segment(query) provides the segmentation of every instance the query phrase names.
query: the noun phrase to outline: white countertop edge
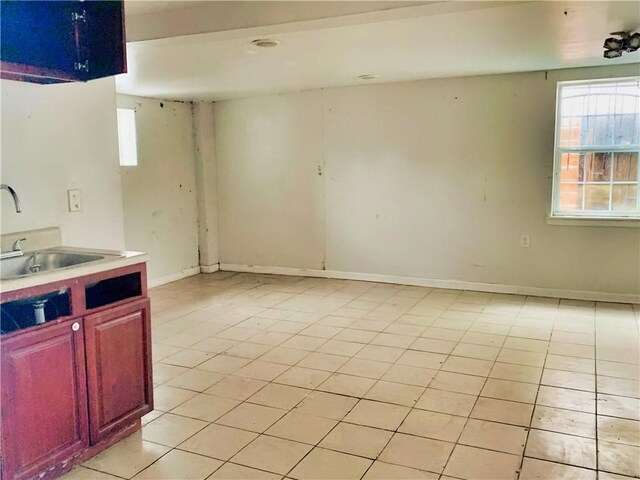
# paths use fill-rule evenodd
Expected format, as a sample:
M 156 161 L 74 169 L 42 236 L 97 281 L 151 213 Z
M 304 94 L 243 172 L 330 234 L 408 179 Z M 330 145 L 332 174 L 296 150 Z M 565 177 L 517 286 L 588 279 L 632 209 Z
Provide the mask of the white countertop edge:
M 109 255 L 114 257 L 98 261 L 43 273 L 10 280 L 0 281 L 0 294 L 6 293 L 26 288 L 34 287 L 49 283 L 57 282 L 110 270 L 124 267 L 140 263 L 146 263 L 148 260 L 148 254 L 142 252 L 126 251 L 100 250 L 75 247 L 55 247 L 47 250 L 64 251 Z M 31 252 L 24 252 L 27 255 Z

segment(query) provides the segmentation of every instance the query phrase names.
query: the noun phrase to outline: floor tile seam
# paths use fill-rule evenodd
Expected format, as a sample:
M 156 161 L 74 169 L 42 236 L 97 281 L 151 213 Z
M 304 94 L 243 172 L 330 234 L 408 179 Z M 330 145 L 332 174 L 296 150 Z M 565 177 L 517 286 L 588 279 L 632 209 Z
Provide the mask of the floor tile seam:
M 458 445 L 482 450 L 491 451 L 491 452 L 505 454 L 515 456 L 522 457 L 524 453 L 524 447 L 522 453 L 515 453 L 484 446 L 475 445 L 468 443 L 462 442 L 458 439 L 455 443 L 456 447 Z M 517 426 L 523 430 L 527 430 L 527 427 Z M 513 424 L 508 426 L 514 426 Z
M 548 428 L 543 428 L 536 426 L 529 426 L 528 429 L 533 430 L 558 434 L 590 440 L 596 440 L 595 434 L 594 436 L 581 435 L 574 433 L 570 433 L 566 431 L 556 430 L 552 430 Z M 611 442 L 614 443 L 619 443 L 624 444 L 619 442 Z
M 85 462 L 77 465 L 74 468 L 80 467 L 93 471 L 101 473 L 105 473 L 109 475 L 111 475 L 118 478 L 127 480 L 138 474 L 141 471 L 145 469 L 143 468 L 142 470 L 138 471 L 133 475 L 130 477 L 123 477 L 123 476 L 108 472 L 108 471 L 97 469 L 99 468 L 91 467 L 85 465 L 86 461 Z
M 293 412 L 295 408 L 313 393 L 313 392 L 328 393 L 335 395 L 343 396 L 345 397 L 358 399 L 359 402 L 363 397 L 356 397 L 348 395 L 331 392 L 326 392 L 317 389 L 324 383 L 324 381 L 317 386 L 311 389 L 304 387 L 294 386 L 297 388 L 305 388 L 311 392 L 298 402 L 294 407 L 290 409 L 281 417 L 275 422 L 266 429 L 270 428 L 281 419 L 288 413 Z M 273 383 L 276 385 L 281 385 L 292 386 L 290 385 L 276 383 L 275 381 L 278 377 L 268 382 L 252 395 L 252 396 L 266 388 L 269 384 Z M 251 402 L 248 402 L 248 399 L 244 399 L 239 405 L 233 408 L 236 408 L 243 403 L 249 403 L 254 405 L 265 406 L 260 404 L 255 404 Z M 221 418 L 229 412 L 225 413 L 212 422 L 218 425 L 223 425 L 221 424 L 215 423 Z M 246 378 L 248 377 L 243 377 L 231 374 L 224 378 L 228 378 L 230 376 L 235 376 L 239 378 Z M 342 416 L 339 422 L 349 414 L 353 407 L 346 414 Z M 290 367 L 281 374 L 281 375 L 285 373 L 290 370 L 294 366 L 288 366 Z M 368 389 L 364 394 L 366 395 L 370 389 Z M 264 434 L 264 432 L 260 432 L 259 434 Z M 326 379 L 328 380 L 333 374 Z M 357 405 L 358 401 L 353 405 Z M 359 377 L 362 378 L 368 378 L 366 377 Z M 379 403 L 385 403 L 384 401 Z M 250 431 L 249 429 L 244 431 Z M 270 407 L 273 408 L 278 408 L 276 407 Z M 327 418 L 325 417 L 319 417 L 322 418 Z M 230 427 L 233 428 L 238 428 L 236 427 Z M 243 431 L 244 429 L 239 428 Z M 284 410 L 283 408 L 279 410 Z
M 391 441 L 398 433 L 399 429 L 406 420 L 406 419 L 411 412 L 414 407 L 409 407 L 407 412 L 404 416 L 402 420 L 398 425 L 394 431 L 383 429 L 380 430 L 390 431 L 392 433 L 389 438 L 385 444 L 380 450 L 376 457 L 369 466 L 363 473 L 360 477 L 362 479 L 385 450 Z M 350 409 L 349 413 L 357 406 L 359 402 L 358 402 Z M 371 388 L 367 390 L 364 395 L 365 395 L 373 388 L 374 384 Z M 342 423 L 348 414 L 343 417 Z M 372 428 L 378 428 L 374 427 L 368 426 Z M 340 421 L 336 426 L 339 425 Z M 351 424 L 350 422 L 345 422 Z M 359 423 L 355 425 L 360 425 Z
M 458 445 L 458 442 L 471 417 L 472 413 L 476 406 L 480 398 L 480 394 L 485 387 L 489 379 L 489 376 L 495 365 L 496 360 L 494 360 L 488 373 L 486 377 L 484 377 L 484 381 L 479 394 L 476 397 L 473 405 L 470 410 L 466 420 L 456 439 L 456 441 L 443 466 L 442 470 L 440 473 L 442 476 L 452 457 L 455 450 L 455 446 Z M 433 378 L 429 383 L 429 385 L 433 382 Z
M 250 433 L 256 433 L 256 437 L 243 447 L 235 453 L 230 456 L 227 460 L 223 459 L 223 458 L 196 452 L 182 447 L 188 440 L 173 448 L 173 450 L 177 450 L 182 452 L 199 455 L 208 458 L 223 462 L 223 463 L 234 463 L 230 461 L 234 456 L 262 435 L 255 432 Z M 255 468 L 259 470 L 266 471 L 252 466 L 251 468 Z M 237 464 L 243 466 L 248 467 L 247 465 Z M 274 473 L 273 471 L 268 473 Z M 236 428 L 234 427 L 228 427 L 231 428 Z M 241 431 L 246 431 L 245 429 Z M 278 436 L 274 438 L 279 438 Z
M 550 408 L 572 412 L 577 413 L 583 413 L 596 416 L 604 416 L 602 415 L 596 415 L 594 407 L 594 411 L 589 411 L 579 410 L 574 408 L 570 408 L 552 405 L 541 403 L 534 404 L 535 407 L 539 406 L 541 407 Z M 572 390 L 574 391 L 588 393 L 594 393 L 592 392 L 587 392 L 576 390 Z M 612 417 L 610 414 L 606 417 L 618 418 L 620 417 Z M 594 398 L 594 404 L 598 400 Z M 560 387 L 551 387 L 554 388 L 562 388 Z M 545 385 L 539 385 L 542 386 L 547 386 Z
M 130 479 L 134 477 L 143 471 L 146 470 L 173 451 L 178 450 L 191 454 L 195 455 L 209 459 L 214 459 L 208 456 L 193 452 L 182 450 L 177 447 L 188 440 L 187 438 L 185 441 L 176 446 L 172 446 L 160 444 L 156 442 L 152 442 L 148 440 L 143 440 L 155 444 L 170 448 L 168 450 L 152 462 L 145 467 L 140 470 L 130 477 L 127 478 Z M 220 465 L 212 472 L 209 475 L 213 474 L 219 468 L 224 464 L 224 462 Z M 189 437 L 190 438 L 196 435 L 203 429 L 201 429 Z
M 595 406 L 596 424 L 595 433 L 596 455 L 595 462 L 596 468 L 599 472 L 600 454 L 599 456 L 600 449 L 600 445 L 599 430 L 597 422 L 598 414 L 598 400 L 597 402 L 598 394 L 598 363 L 597 359 L 598 355 L 598 334 L 597 329 L 594 333 L 594 362 L 595 392 L 594 394 L 596 398 Z
M 361 397 L 351 397 L 347 395 L 341 395 L 346 396 L 350 398 L 357 398 L 358 400 L 349 410 L 346 414 L 342 416 L 340 420 L 337 421 L 333 428 L 322 437 L 293 467 L 292 465 L 291 469 L 283 476 L 285 477 L 289 476 L 295 468 L 305 460 L 311 453 L 315 448 L 324 448 L 318 445 L 339 426 L 341 422 L 348 423 L 350 422 L 344 422 L 344 420 L 358 404 L 363 398 Z M 372 386 L 362 395 L 366 395 L 373 386 Z M 320 387 L 324 382 L 317 386 Z M 330 392 L 332 395 L 336 393 Z M 344 452 L 338 452 L 344 454 Z M 328 380 L 330 378 L 330 377 L 326 379 Z M 328 391 L 324 393 L 329 393 Z M 390 439 L 394 436 L 392 435 Z M 382 452 L 384 449 L 380 451 Z M 373 464 L 374 460 L 371 464 Z M 386 444 L 385 447 L 386 449 Z M 365 458 L 367 457 L 362 457 Z
M 184 419 L 195 420 L 207 424 L 201 427 L 200 427 L 193 433 L 176 445 L 171 445 L 163 444 L 157 441 L 152 441 L 144 438 L 144 432 L 142 435 L 142 439 L 149 442 L 168 447 L 172 450 L 188 440 L 199 433 L 214 422 L 211 422 L 182 415 L 177 414 L 170 412 L 164 412 Z M 153 420 L 144 426 L 148 426 L 160 418 L 162 418 L 162 415 Z
M 413 407 L 411 408 L 427 412 L 449 415 L 466 419 L 465 427 L 469 420 L 474 420 L 481 421 L 489 423 L 494 423 L 506 426 L 517 427 L 527 429 L 531 427 L 520 424 L 510 423 L 505 421 L 501 421 L 492 419 L 485 419 L 477 417 L 472 417 L 471 413 L 467 416 L 454 414 L 435 410 L 428 409 L 420 407 Z M 520 402 L 512 402 L 515 403 L 524 403 Z M 523 404 L 525 405 L 530 405 L 532 404 Z M 489 397 L 482 397 L 485 398 L 491 398 Z M 501 400 L 500 398 L 495 400 Z M 502 401 L 508 401 L 507 399 Z
M 276 408 L 282 410 L 287 410 L 288 413 L 293 411 L 295 409 L 314 392 L 317 390 L 296 386 L 276 383 L 272 381 L 269 381 L 253 394 L 249 397 L 240 403 L 248 403 L 253 405 L 266 406 L 272 408 Z M 254 401 L 250 401 L 251 398 L 259 393 L 265 389 L 271 384 L 278 386 L 284 386 L 294 388 L 298 388 L 310 391 L 292 407 L 287 409 L 279 407 L 274 407 L 270 405 L 261 404 Z
M 174 366 L 191 369 L 198 369 L 199 366 L 215 357 L 222 355 L 237 358 L 241 358 L 251 360 L 251 362 L 258 360 L 275 348 L 283 346 L 282 343 L 277 345 L 261 344 L 255 344 L 259 345 L 272 347 L 269 351 L 265 352 L 258 357 L 254 358 L 241 357 L 232 354 L 228 354 L 226 350 L 218 353 L 210 352 L 203 352 L 206 353 L 215 353 L 212 357 L 206 359 L 194 366 L 190 367 L 186 367 L 182 365 L 164 362 L 164 358 L 154 363 L 161 363 L 165 365 Z M 463 356 L 459 354 L 455 355 L 438 352 L 434 352 L 422 350 L 418 350 L 409 348 L 404 348 L 403 354 L 409 351 L 426 353 L 438 355 L 444 355 L 448 357 L 445 361 L 450 357 L 456 357 L 465 358 L 473 360 L 488 361 L 496 363 L 503 363 L 513 365 L 526 366 L 534 368 L 542 368 L 544 372 L 544 367 L 539 367 L 534 365 L 530 365 L 519 363 L 508 362 L 503 360 L 499 361 L 497 356 L 495 360 L 490 360 L 474 357 Z M 281 347 L 313 353 L 325 353 L 316 351 L 326 343 L 327 341 L 314 350 L 305 350 L 293 347 Z M 371 360 L 367 358 L 357 357 L 358 352 L 357 353 L 349 357 L 345 355 L 335 354 L 330 354 L 352 359 L 355 358 L 365 360 Z M 580 372 L 576 372 L 569 370 L 564 370 L 557 368 L 552 369 L 574 373 L 581 373 L 587 375 L 594 375 Z M 630 379 L 600 375 L 607 378 L 627 380 L 634 381 Z M 402 354 L 393 362 L 380 362 L 383 363 L 391 363 L 392 365 L 397 364 Z M 365 344 L 357 342 L 352 342 L 368 346 L 381 346 L 379 345 L 371 344 L 370 342 Z M 252 343 L 254 342 L 241 341 L 237 344 L 248 343 Z M 576 357 L 568 356 L 570 358 L 585 359 L 582 357 Z M 468 373 L 465 375 L 480 376 Z M 401 347 L 388 347 L 391 348 L 403 348 Z M 189 348 L 185 348 L 182 350 L 190 350 Z M 297 366 L 297 364 L 289 365 L 292 366 Z M 327 371 L 325 370 L 314 369 L 321 371 Z M 541 352 L 531 352 L 534 353 L 543 353 Z M 298 363 L 304 360 L 302 358 Z M 413 365 L 404 365 L 407 366 L 415 366 Z M 428 368 L 426 367 L 417 367 L 420 368 Z M 532 382 L 523 382 L 526 383 L 534 383 Z M 265 359 L 261 361 L 267 362 Z M 319 338 L 317 337 L 309 337 L 312 338 Z M 515 350 L 518 351 L 525 351 L 523 350 Z M 268 362 L 271 363 L 278 363 L 276 362 Z M 306 368 L 314 368 L 310 367 L 303 367 Z M 450 372 L 453 373 L 460 373 L 458 372 Z M 205 371 L 209 370 L 199 369 Z M 199 352 L 199 350 L 193 350 Z M 439 368 L 440 371 L 442 365 Z M 328 341 L 332 339 L 327 339 Z
M 411 469 L 416 470 L 423 472 L 432 473 L 436 475 L 440 478 L 444 476 L 444 472 L 445 468 L 444 465 L 441 471 L 429 470 L 423 468 L 419 468 L 415 466 L 410 466 L 405 464 L 397 463 L 393 462 L 395 461 L 388 460 L 384 460 L 386 461 L 380 463 L 385 463 L 391 465 L 398 466 Z M 452 477 L 448 475 L 446 475 L 452 478 L 459 478 L 457 477 Z
M 203 306 L 189 311 L 185 313 L 169 319 L 161 324 L 162 325 L 171 321 L 179 319 L 187 315 L 189 315 L 198 311 L 204 310 L 205 309 L 209 307 L 207 306 Z M 162 313 L 162 311 L 156 313 L 158 313 L 158 314 Z M 186 305 L 189 302 L 185 302 Z
M 598 473 L 605 470 L 599 470 L 595 468 L 587 467 L 580 465 L 575 465 L 572 463 L 568 463 L 560 462 L 556 460 L 551 460 L 544 458 L 532 457 L 525 455 L 524 458 L 526 459 L 537 460 L 541 462 L 545 462 L 552 463 L 556 465 L 562 465 L 567 467 L 580 468 L 593 472 Z M 629 477 L 630 479 L 635 477 Z M 610 473 L 615 473 L 614 471 Z
M 223 464 L 229 464 L 239 466 L 244 468 L 248 468 L 256 470 L 273 475 L 277 475 L 282 477 L 283 478 L 287 476 L 279 473 L 277 473 L 253 466 L 249 467 L 249 466 L 234 462 L 230 460 L 228 460 Z
M 640 416 L 636 418 L 623 417 L 609 414 L 605 414 L 597 413 L 596 415 L 599 420 L 599 418 L 612 419 L 627 420 L 629 421 L 640 422 Z M 624 398 L 628 398 L 626 397 L 621 397 Z M 640 408 L 639 411 L 640 413 Z
M 517 479 L 519 479 L 522 472 L 525 457 L 532 428 L 531 425 L 533 421 L 535 410 L 540 392 L 540 388 L 542 385 L 542 380 L 544 373 L 545 368 L 549 353 L 549 344 L 545 353 L 545 358 L 542 369 L 542 373 L 537 387 L 534 402 L 534 407 L 532 408 L 526 435 L 521 458 L 519 466 L 517 473 Z
M 568 463 L 555 460 L 526 455 L 524 455 L 523 460 L 530 459 L 570 467 L 588 470 L 596 473 L 597 474 L 601 472 L 613 473 L 615 474 L 617 473 L 609 470 L 599 470 L 599 469 L 586 466 Z M 622 476 L 627 477 L 631 480 L 637 478 L 635 477 Z M 617 475 L 623 475 L 618 473 Z
M 318 445 L 342 422 L 347 423 L 351 422 L 344 422 L 344 420 L 366 395 L 375 385 L 380 379 L 378 379 L 375 383 L 364 392 L 361 397 L 356 397 L 343 394 L 339 394 L 334 392 L 323 392 L 324 393 L 328 393 L 342 396 L 350 398 L 356 398 L 357 400 L 352 406 L 347 413 L 346 413 L 338 420 L 336 424 L 318 443 Z M 312 449 L 307 454 L 304 458 L 299 461 L 285 476 L 286 476 L 297 467 L 298 464 L 302 462 L 307 455 L 311 453 Z M 388 444 L 396 433 L 394 432 L 389 439 L 383 448 L 378 456 L 382 453 Z M 324 382 L 320 383 L 313 391 L 318 391 L 322 392 L 323 391 L 317 390 Z M 408 415 L 412 408 L 409 408 L 407 413 L 405 417 Z M 403 420 L 398 427 L 404 422 L 404 418 Z M 327 378 L 327 380 L 332 377 L 331 376 Z M 385 402 L 377 402 L 380 403 L 387 403 Z M 363 477 L 366 473 L 366 470 L 363 475 Z M 376 401 L 374 400 L 368 400 L 371 401 Z M 373 461 L 372 464 L 373 466 Z

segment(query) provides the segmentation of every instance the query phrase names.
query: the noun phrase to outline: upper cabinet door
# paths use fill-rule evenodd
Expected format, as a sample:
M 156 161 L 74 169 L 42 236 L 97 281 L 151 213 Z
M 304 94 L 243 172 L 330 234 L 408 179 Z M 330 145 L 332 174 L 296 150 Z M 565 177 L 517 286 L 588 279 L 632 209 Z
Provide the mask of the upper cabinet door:
M 86 23 L 80 23 L 80 29 L 84 28 L 84 33 L 80 33 L 80 41 L 81 57 L 87 62 L 84 80 L 88 80 L 116 75 L 127 71 L 124 13 L 122 1 L 101 1 L 94 1 L 82 2 L 80 10 L 86 13 Z
M 41 83 L 51 83 L 89 80 L 126 72 L 126 56 L 123 7 L 123 1 L 113 1 L 1 0 L 0 78 Z

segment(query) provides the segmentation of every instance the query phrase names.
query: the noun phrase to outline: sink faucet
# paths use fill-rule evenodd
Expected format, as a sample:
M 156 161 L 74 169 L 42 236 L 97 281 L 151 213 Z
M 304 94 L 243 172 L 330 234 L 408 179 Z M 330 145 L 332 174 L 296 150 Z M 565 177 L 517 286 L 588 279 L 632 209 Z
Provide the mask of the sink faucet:
M 6 184 L 0 184 L 0 189 L 5 190 L 7 190 L 11 195 L 13 199 L 15 207 L 16 213 L 21 213 L 21 210 L 19 198 L 15 190 L 10 186 Z
M 12 250 L 8 252 L 2 253 L 0 253 L 0 259 L 11 258 L 21 256 L 24 254 L 21 248 L 20 243 L 20 242 L 25 241 L 26 241 L 26 238 L 22 238 L 14 242 Z

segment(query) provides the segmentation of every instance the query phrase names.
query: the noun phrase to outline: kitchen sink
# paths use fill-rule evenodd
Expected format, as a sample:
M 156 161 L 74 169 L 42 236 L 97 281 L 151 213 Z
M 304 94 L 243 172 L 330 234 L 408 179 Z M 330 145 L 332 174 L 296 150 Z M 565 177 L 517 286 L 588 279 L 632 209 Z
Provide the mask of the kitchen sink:
M 0 280 L 9 280 L 51 271 L 69 268 L 75 266 L 104 260 L 113 256 L 100 254 L 63 251 L 49 250 L 44 250 L 35 252 L 25 252 L 24 256 L 2 259 L 0 262 Z

